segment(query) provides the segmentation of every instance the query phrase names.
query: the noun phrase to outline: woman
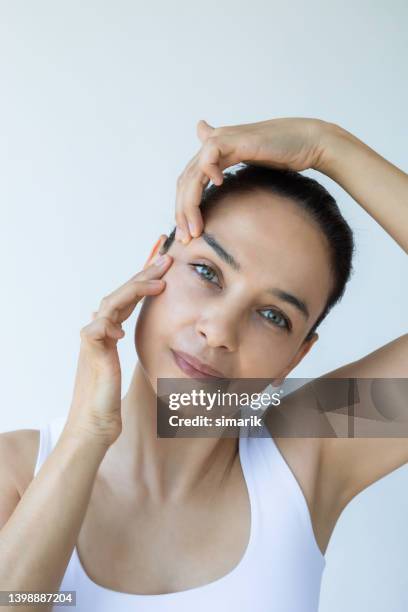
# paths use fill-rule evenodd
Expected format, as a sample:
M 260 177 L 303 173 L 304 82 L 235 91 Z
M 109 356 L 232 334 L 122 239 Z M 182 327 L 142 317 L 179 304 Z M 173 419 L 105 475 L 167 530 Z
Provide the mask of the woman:
M 216 129 L 201 121 L 197 127 L 202 146 L 177 183 L 177 240 L 162 234 L 141 271 L 102 300 L 90 323 L 81 330 L 81 344 L 73 398 L 68 417 L 54 421 L 49 429 L 21 431 L 1 433 L 0 582 L 2 590 L 52 592 L 71 589 L 77 591 L 76 604 L 78 610 L 199 610 L 218 609 L 304 611 L 316 610 L 326 547 L 340 512 L 359 491 L 408 461 L 408 444 L 405 439 L 270 438 L 156 438 L 156 404 L 157 377 L 269 378 L 279 385 L 317 341 L 316 327 L 344 290 L 351 268 L 352 236 L 327 191 L 304 177 L 283 172 L 314 168 L 336 180 L 404 249 L 408 250 L 408 176 L 341 127 L 317 119 L 290 118 Z M 408 377 L 408 337 L 407 333 L 365 357 L 325 375 L 335 377 Z M 116 342 L 125 335 L 121 326 L 144 296 L 135 332 L 138 361 L 127 393 L 121 400 L 121 373 Z M 287 196 L 298 188 L 310 189 L 333 216 L 327 226 L 301 198 Z M 224 168 L 246 161 L 240 189 L 222 194 Z M 205 187 L 210 179 L 218 186 L 211 188 L 215 205 L 199 208 Z M 340 246 L 329 236 L 328 227 L 345 240 Z

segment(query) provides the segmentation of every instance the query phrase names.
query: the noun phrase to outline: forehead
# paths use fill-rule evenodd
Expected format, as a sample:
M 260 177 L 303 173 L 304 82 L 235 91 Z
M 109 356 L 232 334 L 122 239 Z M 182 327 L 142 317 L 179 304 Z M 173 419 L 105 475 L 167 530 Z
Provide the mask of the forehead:
M 205 216 L 204 230 L 214 235 L 222 245 L 241 264 L 241 271 L 237 274 L 242 274 L 258 286 L 267 287 L 278 286 L 302 298 L 308 303 L 311 313 L 318 315 L 326 300 L 332 284 L 332 278 L 327 239 L 319 227 L 292 200 L 263 192 L 256 192 L 250 194 L 230 195 L 211 208 Z M 198 242 L 205 244 L 203 239 L 192 240 L 191 245 Z

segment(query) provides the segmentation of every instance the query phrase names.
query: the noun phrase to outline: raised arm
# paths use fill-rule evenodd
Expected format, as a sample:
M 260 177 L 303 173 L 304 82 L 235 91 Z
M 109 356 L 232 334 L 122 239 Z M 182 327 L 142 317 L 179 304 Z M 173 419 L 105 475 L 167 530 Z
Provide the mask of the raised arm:
M 321 125 L 320 154 L 314 166 L 315 169 L 325 174 L 334 180 L 383 227 L 386 232 L 408 253 L 408 175 L 400 169 L 388 161 L 351 133 L 335 124 L 323 122 Z
M 223 184 L 222 170 L 240 162 L 246 162 L 301 171 L 310 168 L 318 170 L 334 180 L 383 227 L 404 251 L 408 253 L 408 175 L 380 155 L 348 131 L 335 124 L 317 119 L 301 118 L 278 118 L 256 123 L 216 128 L 201 120 L 197 126 L 197 132 L 202 144 L 201 148 L 187 165 L 177 181 L 176 222 L 179 230 L 176 238 L 186 243 L 201 234 L 203 227 L 199 206 L 203 189 L 211 179 L 217 185 Z M 338 491 L 338 499 L 343 505 L 364 488 L 408 461 L 408 438 L 321 438 L 323 446 L 321 474 L 329 489 Z M 325 377 L 352 378 L 408 378 L 408 332 L 369 354 L 326 374 Z
M 383 228 L 408 253 L 408 175 L 385 159 L 353 135 L 338 126 L 330 124 L 323 131 L 322 140 L 324 144 L 316 169 L 321 171 L 340 184 Z M 344 505 L 366 487 L 408 462 L 408 438 L 328 438 L 324 440 L 322 477 L 328 479 L 335 477 L 338 481 Z M 408 332 L 361 358 L 325 374 L 325 378 L 408 378 Z M 406 410 L 408 422 L 408 396 Z

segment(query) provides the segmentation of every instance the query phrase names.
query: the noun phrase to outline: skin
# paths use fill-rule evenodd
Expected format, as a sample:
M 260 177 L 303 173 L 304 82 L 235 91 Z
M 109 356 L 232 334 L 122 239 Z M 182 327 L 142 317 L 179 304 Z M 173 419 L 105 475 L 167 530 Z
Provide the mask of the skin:
M 319 229 L 305 217 L 293 203 L 286 199 L 259 192 L 250 196 L 225 200 L 207 217 L 205 228 L 241 263 L 242 271 L 232 270 L 201 237 L 185 245 L 175 241 L 170 249 L 171 260 L 161 278 L 166 284 L 162 292 L 144 298 L 135 329 L 135 346 L 138 358 L 128 391 L 121 401 L 122 431 L 103 457 L 77 546 L 82 563 L 96 582 L 121 590 L 142 593 L 168 592 L 208 583 L 228 573 L 242 558 L 249 538 L 249 501 L 239 459 L 237 438 L 156 438 L 156 377 L 186 377 L 173 360 L 169 348 L 184 350 L 200 357 L 230 377 L 265 377 L 279 380 L 298 364 L 318 339 L 317 333 L 307 342 L 302 341 L 324 306 L 331 284 L 326 241 Z M 291 291 L 307 303 L 310 313 L 308 322 L 295 308 L 271 297 L 265 290 L 275 285 Z M 214 269 L 218 277 L 210 276 L 221 288 L 203 281 L 189 263 L 204 263 Z M 266 308 L 281 309 L 294 325 L 291 333 L 286 332 L 278 315 L 273 322 L 266 320 Z M 114 576 L 102 560 L 104 550 L 122 562 Z M 155 260 L 167 236 L 162 234 L 146 263 L 146 269 Z M 120 506 L 126 533 L 117 523 L 117 502 Z M 137 547 L 119 546 L 118 541 L 131 541 L 137 537 Z M 208 532 L 216 535 L 209 540 L 199 535 Z M 195 558 L 200 568 L 185 560 Z M 137 568 L 129 578 L 127 567 Z M 187 543 L 179 536 L 189 532 Z M 162 541 L 168 542 L 167 553 L 163 550 Z M 103 540 L 103 544 L 94 547 L 91 543 Z
M 117 442 L 115 456 L 127 455 L 137 472 L 126 475 L 136 482 L 139 477 L 136 466 L 138 458 L 130 457 L 131 449 L 143 447 L 148 465 L 157 471 L 157 481 L 150 484 L 155 490 L 162 481 L 164 490 L 173 491 L 176 486 L 192 487 L 203 468 L 203 461 L 213 461 L 212 454 L 224 444 L 231 446 L 231 440 L 199 439 L 168 440 L 155 438 L 156 377 L 187 377 L 174 362 L 169 348 L 183 350 L 199 357 L 231 378 L 251 377 L 272 378 L 276 383 L 298 364 L 318 339 L 318 333 L 305 343 L 304 338 L 323 308 L 332 282 L 328 262 L 327 245 L 323 235 L 290 201 L 259 192 L 250 196 L 225 200 L 212 210 L 206 222 L 206 229 L 242 264 L 242 271 L 232 270 L 201 237 L 193 240 L 186 246 L 176 241 L 169 249 L 174 261 L 162 278 L 166 281 L 166 289 L 158 295 L 145 298 L 136 326 L 135 339 L 138 360 L 129 390 L 122 402 L 123 431 Z M 297 309 L 268 294 L 266 288 L 279 286 L 301 297 L 308 305 L 311 317 L 307 321 Z M 211 283 L 202 280 L 190 263 L 204 263 L 217 271 L 210 275 Z M 293 327 L 289 334 L 282 328 L 282 317 L 276 314 L 273 322 L 266 320 L 276 312 L 267 309 L 279 309 L 287 315 Z M 176 469 L 181 459 L 185 460 L 183 471 Z M 163 234 L 157 248 L 166 240 Z M 214 465 L 221 473 L 223 465 Z M 256 239 L 257 249 L 252 248 Z
M 289 201 L 261 193 L 223 201 L 206 220 L 206 227 L 243 266 L 240 274 L 223 263 L 199 235 L 204 227 L 197 207 L 202 189 L 209 180 L 221 181 L 222 169 L 242 160 L 302 170 L 309 167 L 322 171 L 338 183 L 408 252 L 408 176 L 341 127 L 316 120 L 289 118 L 215 129 L 201 121 L 197 131 L 203 144 L 178 181 L 176 219 L 180 227 L 192 222 L 194 237 L 174 244 L 163 268 L 152 266 L 166 237 L 162 235 L 152 250 L 143 271 L 103 299 L 90 324 L 81 331 L 81 349 L 73 401 L 58 453 L 73 461 L 79 490 L 72 497 L 72 510 L 64 513 L 65 527 L 56 535 L 70 534 L 70 541 L 63 544 L 49 534 L 35 542 L 32 558 L 26 560 L 25 585 L 37 561 L 37 551 L 61 564 L 56 572 L 50 562 L 44 588 L 56 585 L 64 569 L 61 559 L 69 557 L 71 543 L 76 541 L 83 565 L 96 583 L 118 590 L 148 594 L 177 591 L 208 583 L 226 574 L 241 559 L 248 541 L 249 517 L 248 498 L 237 452 L 237 439 L 157 439 L 155 381 L 158 376 L 183 377 L 172 359 L 169 348 L 189 351 L 232 377 L 268 377 L 280 381 L 300 362 L 318 339 L 317 333 L 309 342 L 302 341 L 323 307 L 331 284 L 325 238 Z M 306 496 L 319 546 L 324 551 L 340 512 L 359 491 L 408 461 L 407 439 L 287 438 L 278 441 Z M 44 515 L 42 498 L 51 493 L 62 458 L 56 452 L 42 477 L 32 480 L 32 468 L 38 448 L 37 436 L 27 452 L 26 438 L 13 431 L 2 435 L 2 464 L 6 466 L 2 483 L 5 492 L 0 518 L 4 526 L 20 497 L 18 508 L 1 533 L 10 555 L 26 546 L 23 527 L 31 534 L 39 517 Z M 361 358 L 325 375 L 332 377 L 408 377 L 408 333 Z M 127 394 L 122 398 L 120 368 L 116 344 L 124 335 L 121 326 L 142 296 L 146 296 L 136 325 L 135 344 L 138 360 Z M 292 308 L 260 290 L 275 284 L 300 296 L 308 305 L 311 317 L 307 322 Z M 291 334 L 263 319 L 259 311 L 268 307 L 280 308 L 294 322 Z M 220 288 L 204 283 L 188 264 L 193 262 L 209 265 L 217 271 Z M 19 491 L 9 475 L 24 451 L 29 459 L 24 477 L 13 473 Z M 85 473 L 81 466 L 85 454 L 92 473 Z M 154 289 L 146 280 L 152 278 L 162 279 Z M 97 469 L 89 502 L 90 484 Z M 30 484 L 31 496 L 23 493 Z
M 273 119 L 250 124 L 214 127 L 201 119 L 197 125 L 197 133 L 202 145 L 197 153 L 189 162 L 177 181 L 176 209 L 177 239 L 187 245 L 192 236 L 198 237 L 204 227 L 199 208 L 202 191 L 211 179 L 217 186 L 222 183 L 224 169 L 234 164 L 245 162 L 300 171 L 311 168 L 326 175 L 336 182 L 375 220 L 404 251 L 408 254 L 408 175 L 383 157 L 358 138 L 339 125 L 318 119 L 292 117 Z M 371 429 L 371 438 L 338 437 L 320 438 L 317 469 L 319 477 L 315 498 L 326 498 L 325 508 L 336 508 L 332 515 L 337 517 L 351 499 L 371 484 L 408 462 L 408 443 L 403 431 L 398 437 L 387 436 L 380 422 L 380 427 Z M 319 378 L 373 379 L 378 378 L 408 378 L 408 332 L 370 353 L 325 374 Z M 361 413 L 370 412 L 370 398 L 362 383 L 359 387 Z M 331 415 L 332 424 L 337 421 L 338 431 L 347 431 L 347 416 Z M 399 397 L 400 420 L 408 420 L 403 404 L 403 397 Z M 396 388 L 389 398 L 390 409 L 394 409 Z M 328 541 L 331 529 L 326 523 L 324 540 Z

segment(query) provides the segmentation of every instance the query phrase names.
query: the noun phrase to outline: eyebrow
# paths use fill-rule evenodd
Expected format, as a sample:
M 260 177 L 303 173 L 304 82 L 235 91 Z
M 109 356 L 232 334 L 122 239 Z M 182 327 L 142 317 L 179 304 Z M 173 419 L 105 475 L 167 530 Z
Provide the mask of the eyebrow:
M 217 254 L 223 261 L 237 271 L 242 270 L 241 266 L 235 258 L 222 247 L 212 234 L 203 231 L 200 236 Z M 270 293 L 285 302 L 293 306 L 303 315 L 305 319 L 309 319 L 310 315 L 309 310 L 305 302 L 296 296 L 286 291 L 276 287 L 266 289 Z

